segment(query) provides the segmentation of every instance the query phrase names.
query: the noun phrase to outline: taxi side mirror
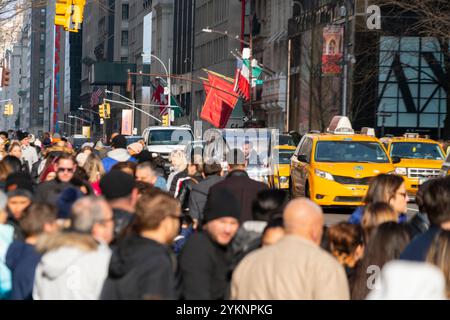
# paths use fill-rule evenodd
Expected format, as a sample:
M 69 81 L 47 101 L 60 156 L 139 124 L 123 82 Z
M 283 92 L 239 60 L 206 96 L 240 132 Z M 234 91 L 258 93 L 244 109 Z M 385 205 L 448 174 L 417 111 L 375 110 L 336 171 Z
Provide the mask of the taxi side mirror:
M 393 157 L 392 158 L 392 162 L 393 164 L 397 164 L 401 162 L 401 158 L 399 157 L 395 157 L 397 156 Z
M 306 162 L 304 163 L 308 162 L 307 157 L 307 156 L 303 154 L 299 154 L 297 157 L 298 161 L 301 162 Z

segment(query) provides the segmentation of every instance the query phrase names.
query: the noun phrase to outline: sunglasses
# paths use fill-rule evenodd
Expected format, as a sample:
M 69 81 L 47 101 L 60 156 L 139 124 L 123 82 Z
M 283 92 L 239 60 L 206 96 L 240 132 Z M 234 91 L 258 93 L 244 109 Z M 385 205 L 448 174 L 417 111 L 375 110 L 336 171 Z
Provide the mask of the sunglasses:
M 72 173 L 74 171 L 73 168 L 58 168 L 58 171 L 59 173 L 66 172 Z

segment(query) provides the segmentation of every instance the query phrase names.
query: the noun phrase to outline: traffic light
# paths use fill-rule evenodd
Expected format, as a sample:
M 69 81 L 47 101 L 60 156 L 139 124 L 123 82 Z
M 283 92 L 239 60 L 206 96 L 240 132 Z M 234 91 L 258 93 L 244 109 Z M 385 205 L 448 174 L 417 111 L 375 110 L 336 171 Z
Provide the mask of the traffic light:
M 169 114 L 166 114 L 162 116 L 162 126 L 168 127 L 170 125 L 169 120 Z
M 2 74 L 2 81 L 1 86 L 4 87 L 8 87 L 10 84 L 10 72 L 9 68 L 5 67 L 3 67 Z
M 86 2 L 86 0 L 72 0 L 73 2 L 73 8 L 72 23 L 74 24 L 73 28 L 77 30 L 80 29 L 80 26 L 83 21 L 83 15 L 84 9 Z
M 100 118 L 105 118 L 105 106 L 104 104 L 100 104 L 99 107 L 99 114 Z
M 4 111 L 4 115 L 13 115 L 14 111 L 13 109 L 14 109 L 13 105 L 11 103 L 7 103 L 5 106 Z
M 81 27 L 83 20 L 84 8 L 86 4 L 86 0 L 56 0 L 56 5 L 55 9 L 56 13 L 55 18 L 55 25 L 63 26 L 66 31 L 73 32 L 77 32 Z
M 56 11 L 55 18 L 55 25 L 63 26 L 66 31 L 70 29 L 71 27 L 72 5 L 73 0 L 56 0 L 56 4 L 55 11 Z
M 111 110 L 110 103 L 105 103 L 104 105 L 104 109 L 105 119 L 110 119 L 111 115 Z

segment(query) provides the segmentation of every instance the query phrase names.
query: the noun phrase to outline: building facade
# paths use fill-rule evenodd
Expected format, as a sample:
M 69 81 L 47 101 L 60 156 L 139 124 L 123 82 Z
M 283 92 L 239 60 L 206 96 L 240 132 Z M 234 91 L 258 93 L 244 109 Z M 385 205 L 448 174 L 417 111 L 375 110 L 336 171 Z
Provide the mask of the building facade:
M 31 44 L 30 48 L 31 52 L 30 75 L 30 131 L 35 134 L 42 134 L 49 127 L 44 127 L 44 100 L 45 92 L 44 88 L 45 82 L 46 48 L 47 7 L 33 7 L 31 10 L 31 36 L 30 40 Z

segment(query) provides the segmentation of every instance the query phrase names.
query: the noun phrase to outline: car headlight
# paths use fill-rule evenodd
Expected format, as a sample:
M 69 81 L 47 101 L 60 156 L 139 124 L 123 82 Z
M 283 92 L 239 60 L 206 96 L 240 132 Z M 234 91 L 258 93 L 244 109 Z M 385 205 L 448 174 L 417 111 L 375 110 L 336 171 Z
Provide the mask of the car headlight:
M 288 177 L 284 176 L 283 176 L 279 177 L 280 184 L 281 183 L 287 183 L 288 181 Z
M 316 169 L 315 168 L 315 173 L 318 177 L 332 181 L 334 181 L 334 179 L 333 175 L 327 172 Z
M 395 168 L 395 174 L 400 175 L 406 176 L 407 174 L 407 169 L 402 167 L 399 167 Z

